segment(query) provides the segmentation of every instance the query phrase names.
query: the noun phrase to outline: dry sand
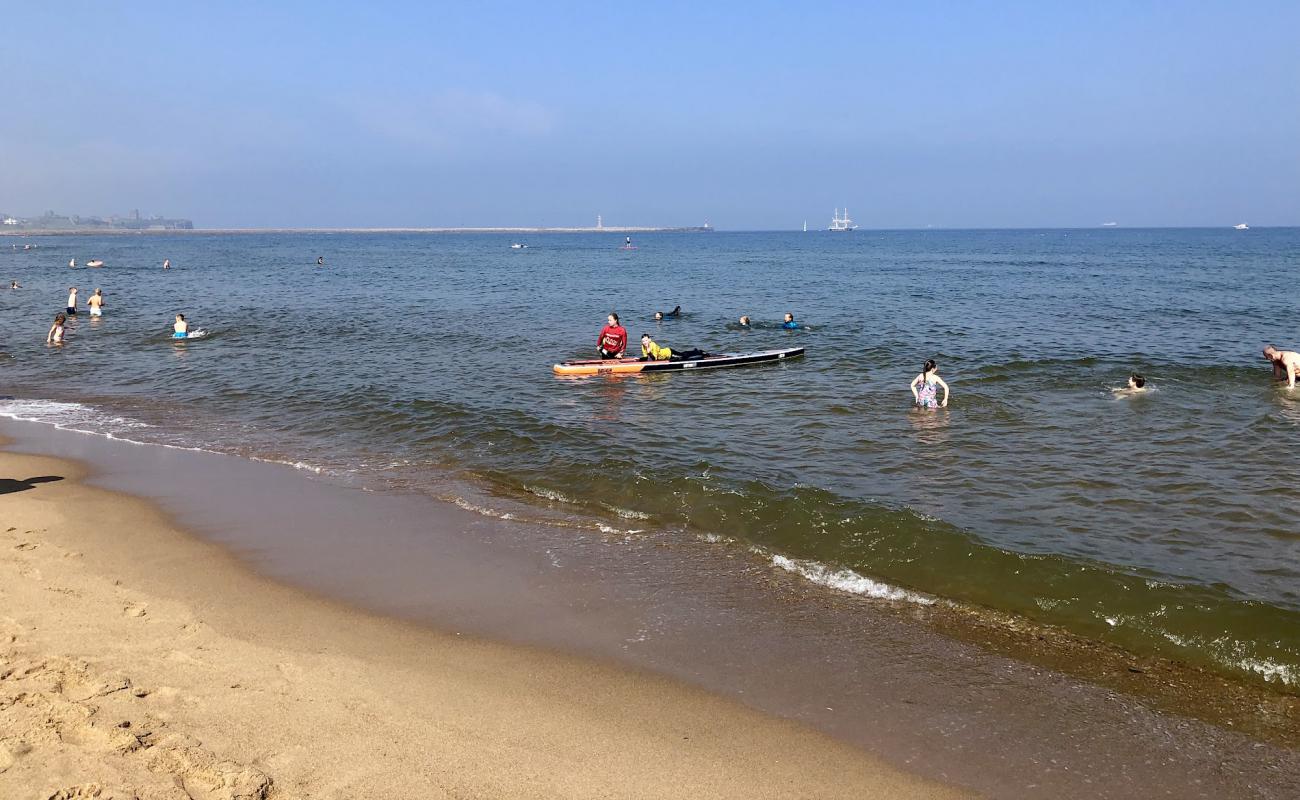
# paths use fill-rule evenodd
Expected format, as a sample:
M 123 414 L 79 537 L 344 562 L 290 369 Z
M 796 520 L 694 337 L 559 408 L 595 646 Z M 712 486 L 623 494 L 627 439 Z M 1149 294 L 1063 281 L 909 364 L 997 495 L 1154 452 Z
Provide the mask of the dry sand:
M 492 643 L 361 613 L 254 576 L 219 549 L 183 533 L 145 501 L 81 485 L 78 465 L 42 457 L 0 453 L 0 798 L 195 798 L 744 797 L 948 798 L 968 795 L 904 773 L 826 736 L 667 680 L 558 654 Z

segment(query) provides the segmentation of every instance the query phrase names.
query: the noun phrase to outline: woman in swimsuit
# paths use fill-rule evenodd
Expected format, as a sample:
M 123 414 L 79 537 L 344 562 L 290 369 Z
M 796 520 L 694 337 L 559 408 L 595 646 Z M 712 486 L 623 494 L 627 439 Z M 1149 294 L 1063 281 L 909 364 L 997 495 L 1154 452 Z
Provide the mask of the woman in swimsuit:
M 926 361 L 923 367 L 923 372 L 914 378 L 910 385 L 916 407 L 931 409 L 945 407 L 948 401 L 949 387 L 937 374 L 937 363 L 931 359 Z M 941 402 L 937 400 L 937 387 L 943 387 L 943 398 Z

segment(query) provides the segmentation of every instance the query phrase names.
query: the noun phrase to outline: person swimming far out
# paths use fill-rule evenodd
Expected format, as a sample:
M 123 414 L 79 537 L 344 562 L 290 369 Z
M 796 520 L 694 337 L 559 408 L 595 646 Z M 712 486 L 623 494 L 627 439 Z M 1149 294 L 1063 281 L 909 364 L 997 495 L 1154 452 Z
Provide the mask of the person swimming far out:
M 615 359 L 624 357 L 628 341 L 628 335 L 626 329 L 621 325 L 617 314 L 611 312 L 607 318 L 607 323 L 598 336 L 598 354 L 601 359 Z
M 750 327 L 751 323 L 750 317 L 747 315 L 742 315 L 739 319 L 739 325 L 743 327 Z
M 910 384 L 910 388 L 914 398 L 915 405 L 920 408 L 933 409 L 947 406 L 949 394 L 949 387 L 937 374 L 938 366 L 935 360 L 931 359 L 925 362 L 922 373 L 916 376 Z M 937 401 L 937 390 L 940 386 L 943 390 L 943 401 Z
M 796 322 L 792 313 L 787 312 L 784 317 L 781 328 L 792 330 L 801 328 L 800 323 Z
M 172 267 L 169 259 L 164 259 L 162 267 L 163 270 L 168 270 Z
M 681 306 L 677 305 L 672 311 L 668 312 L 656 311 L 653 318 L 657 321 L 661 321 L 666 318 L 680 318 L 681 314 Z
M 696 348 L 680 352 L 675 352 L 667 347 L 662 347 L 655 343 L 647 332 L 641 336 L 641 361 L 689 361 L 707 357 L 707 353 Z
M 47 334 L 47 343 L 62 344 L 65 330 L 66 317 L 64 313 L 59 313 L 55 316 L 53 324 Z
M 1280 381 L 1286 380 L 1289 390 L 1294 388 L 1297 376 L 1300 372 L 1300 353 L 1292 351 L 1282 351 L 1272 345 L 1267 345 L 1263 351 L 1263 357 L 1270 361 L 1272 365 L 1274 380 Z
M 316 262 L 318 266 L 323 266 L 325 262 L 324 257 L 322 256 L 318 256 L 318 258 Z

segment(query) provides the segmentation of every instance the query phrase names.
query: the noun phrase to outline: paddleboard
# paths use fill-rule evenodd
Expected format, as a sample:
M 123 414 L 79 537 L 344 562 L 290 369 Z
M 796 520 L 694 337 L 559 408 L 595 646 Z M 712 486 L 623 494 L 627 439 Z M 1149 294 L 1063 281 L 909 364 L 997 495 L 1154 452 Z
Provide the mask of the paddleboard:
M 746 366 L 783 361 L 804 355 L 806 348 L 798 347 L 744 354 L 719 354 L 686 361 L 642 361 L 636 358 L 584 360 L 568 361 L 553 365 L 554 374 L 570 376 L 613 374 L 630 374 L 681 371 Z

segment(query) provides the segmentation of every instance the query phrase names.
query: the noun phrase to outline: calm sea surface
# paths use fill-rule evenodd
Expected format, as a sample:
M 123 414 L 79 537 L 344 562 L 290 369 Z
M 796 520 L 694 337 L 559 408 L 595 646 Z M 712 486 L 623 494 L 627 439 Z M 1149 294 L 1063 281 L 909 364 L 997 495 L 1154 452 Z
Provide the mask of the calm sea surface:
M 1147 653 L 1156 652 L 1295 689 L 1300 685 L 1300 393 L 1275 387 L 1259 351 L 1266 342 L 1300 349 L 1295 279 L 1300 262 L 1300 229 L 1222 230 L 643 234 L 629 252 L 614 235 L 533 235 L 524 251 L 497 235 L 221 235 L 0 238 L 0 281 L 19 280 L 25 288 L 0 294 L 1 413 L 146 442 L 209 449 L 287 462 L 384 488 L 427 492 L 487 513 L 620 531 L 667 530 L 761 552 L 814 580 L 856 591 L 913 593 L 1008 611 Z M 731 352 L 804 345 L 807 358 L 770 367 L 670 375 L 559 379 L 550 364 L 591 354 L 604 316 L 618 310 L 633 337 L 650 331 L 661 344 Z M 106 293 L 106 316 L 71 322 L 65 347 L 46 347 L 44 334 L 71 285 Z M 912 412 L 908 383 L 931 356 L 953 389 L 948 410 Z M 178 345 L 167 337 L 176 311 L 211 335 Z M 1135 369 L 1155 385 L 1145 396 L 1113 395 Z M 681 304 L 683 318 L 655 324 L 652 312 Z M 787 310 L 809 327 L 795 332 L 776 327 Z M 68 259 L 104 259 L 103 269 L 68 269 Z M 744 312 L 759 323 L 749 331 L 732 324 Z

